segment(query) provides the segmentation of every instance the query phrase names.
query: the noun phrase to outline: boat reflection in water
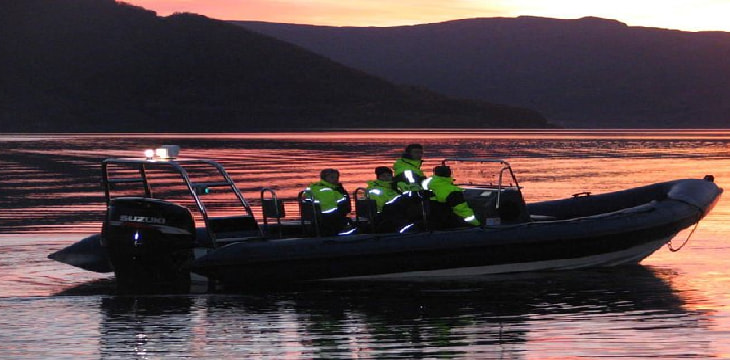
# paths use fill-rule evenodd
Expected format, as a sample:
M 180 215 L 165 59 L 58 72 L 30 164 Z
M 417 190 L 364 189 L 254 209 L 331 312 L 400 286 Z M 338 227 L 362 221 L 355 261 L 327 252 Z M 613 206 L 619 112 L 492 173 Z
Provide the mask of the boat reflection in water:
M 604 270 L 598 269 L 540 274 L 506 275 L 423 282 L 357 281 L 326 283 L 282 291 L 253 292 L 245 295 L 216 295 L 169 297 L 143 296 L 105 298 L 101 303 L 103 315 L 100 331 L 100 353 L 105 356 L 156 356 L 179 355 L 202 358 L 214 353 L 219 357 L 310 358 L 352 357 L 373 358 L 494 358 L 518 356 L 522 352 L 539 353 L 541 358 L 593 356 L 673 358 L 679 356 L 710 357 L 713 348 L 703 334 L 707 325 L 701 312 L 685 310 L 682 299 L 663 278 L 673 276 L 640 266 Z M 670 345 L 681 338 L 682 347 Z M 635 333 L 641 333 L 641 338 L 633 339 Z

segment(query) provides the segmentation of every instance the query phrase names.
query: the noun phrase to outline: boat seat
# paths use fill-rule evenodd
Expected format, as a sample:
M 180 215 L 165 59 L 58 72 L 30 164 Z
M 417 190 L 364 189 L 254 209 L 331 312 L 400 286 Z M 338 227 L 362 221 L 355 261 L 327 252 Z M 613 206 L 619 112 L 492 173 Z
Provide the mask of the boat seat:
M 355 200 L 356 220 L 356 224 L 359 229 L 363 227 L 368 227 L 371 232 L 375 232 L 375 225 L 374 220 L 377 213 L 377 204 L 375 200 L 371 199 L 364 198 L 360 198 Z
M 362 218 L 372 220 L 375 216 L 377 212 L 377 205 L 375 200 L 371 199 L 358 199 L 355 201 L 356 205 L 356 213 L 359 218 Z
M 320 221 L 319 216 L 321 212 L 321 208 L 319 203 L 312 203 L 311 201 L 304 199 L 300 199 L 299 203 L 300 213 L 300 223 L 303 235 L 310 235 L 318 236 L 320 235 L 319 222 Z
M 268 218 L 282 218 L 286 216 L 284 204 L 282 200 L 276 199 L 262 199 L 262 211 L 264 216 Z
M 321 212 L 321 208 L 319 204 L 312 204 L 308 202 L 304 202 L 300 204 L 301 216 L 301 220 L 305 222 L 309 223 L 315 220 L 315 216 L 318 216 Z
M 274 197 L 267 199 L 263 197 L 263 190 L 261 202 L 262 207 L 263 229 L 267 236 L 275 235 L 281 238 L 283 234 L 282 218 L 286 216 L 285 208 L 283 201 Z M 270 224 L 269 222 L 269 218 L 276 219 L 276 224 Z M 269 190 L 273 193 L 273 190 Z

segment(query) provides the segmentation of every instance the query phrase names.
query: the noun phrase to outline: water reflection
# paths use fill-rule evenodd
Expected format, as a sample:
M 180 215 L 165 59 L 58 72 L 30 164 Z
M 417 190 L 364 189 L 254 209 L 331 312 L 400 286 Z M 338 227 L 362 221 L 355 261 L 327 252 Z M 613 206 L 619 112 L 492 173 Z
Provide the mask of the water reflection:
M 119 296 L 111 279 L 83 283 L 101 276 L 49 261 L 45 255 L 85 236 L 75 235 L 59 239 L 49 235 L 63 232 L 86 234 L 98 232 L 104 208 L 99 187 L 99 163 L 105 157 L 139 157 L 141 150 L 165 143 L 181 144 L 185 157 L 216 159 L 224 163 L 257 210 L 259 188 L 273 184 L 283 199 L 291 199 L 325 167 L 340 167 L 346 187 L 351 190 L 371 177 L 374 166 L 392 164 L 406 142 L 418 141 L 427 146 L 426 170 L 445 157 L 466 156 L 506 158 L 512 163 L 529 202 L 562 197 L 581 191 L 605 192 L 683 177 L 699 178 L 713 172 L 720 186 L 730 187 L 730 132 L 726 131 L 483 131 L 303 133 L 277 134 L 150 135 L 126 134 L 28 136 L 0 135 L 0 167 L 0 233 L 31 233 L 11 241 L 4 237 L 0 249 L 0 302 L 5 330 L 0 332 L 0 358 L 88 357 L 93 358 L 254 358 L 473 358 L 550 359 L 610 357 L 619 358 L 730 358 L 728 335 L 730 330 L 727 259 L 730 206 L 725 197 L 702 223 L 689 246 L 679 253 L 657 252 L 645 261 L 655 268 L 639 267 L 421 283 L 358 283 L 331 284 L 267 293 L 132 297 Z M 287 213 L 296 213 L 289 203 Z
M 171 353 L 186 354 L 191 350 L 192 343 L 191 310 L 193 299 L 186 297 L 165 296 L 161 297 L 135 297 L 117 296 L 102 299 L 101 306 L 103 313 L 103 317 L 99 332 L 99 352 L 102 358 L 153 358 Z
M 540 358 L 562 358 L 608 354 L 623 357 L 651 356 L 661 358 L 684 356 L 705 358 L 713 356 L 711 341 L 704 336 L 708 330 L 704 312 L 685 309 L 682 293 L 674 290 L 664 278 L 673 275 L 639 266 L 615 269 L 475 278 L 433 282 L 364 282 L 320 283 L 285 291 L 241 294 L 217 294 L 187 297 L 109 297 L 101 302 L 103 316 L 100 328 L 100 353 L 112 357 L 160 357 L 164 356 L 294 358 L 533 358 L 539 349 Z M 657 346 L 681 338 L 682 346 Z

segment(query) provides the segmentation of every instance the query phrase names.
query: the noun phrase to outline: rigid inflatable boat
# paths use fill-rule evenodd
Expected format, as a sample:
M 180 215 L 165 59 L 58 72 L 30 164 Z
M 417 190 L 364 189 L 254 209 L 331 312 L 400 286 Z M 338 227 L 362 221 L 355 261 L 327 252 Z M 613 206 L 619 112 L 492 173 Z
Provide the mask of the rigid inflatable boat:
M 257 221 L 250 206 L 222 166 L 216 161 L 175 159 L 174 154 L 136 159 L 107 159 L 102 162 L 102 179 L 107 205 L 107 214 L 100 233 L 49 255 L 52 259 L 97 272 L 114 272 L 119 287 L 157 289 L 166 285 L 184 289 L 190 285 L 191 274 L 226 288 L 277 285 L 316 280 L 378 279 L 467 276 L 516 272 L 574 269 L 638 263 L 668 242 L 680 231 L 695 224 L 711 210 L 723 191 L 710 175 L 702 179 L 681 179 L 597 195 L 579 194 L 570 198 L 526 204 L 519 185 L 508 162 L 496 159 L 445 159 L 443 165 L 455 162 L 495 166 L 494 181 L 471 181 L 462 185 L 465 198 L 484 226 L 434 231 L 423 225 L 418 231 L 375 233 L 372 224 L 374 204 L 361 190 L 354 193 L 356 231 L 329 237 L 318 236 L 316 208 L 303 191 L 296 200 L 299 208 L 298 218 L 287 220 L 282 202 L 273 190 L 261 189 L 262 222 Z M 222 216 L 214 215 L 213 208 L 224 209 Z

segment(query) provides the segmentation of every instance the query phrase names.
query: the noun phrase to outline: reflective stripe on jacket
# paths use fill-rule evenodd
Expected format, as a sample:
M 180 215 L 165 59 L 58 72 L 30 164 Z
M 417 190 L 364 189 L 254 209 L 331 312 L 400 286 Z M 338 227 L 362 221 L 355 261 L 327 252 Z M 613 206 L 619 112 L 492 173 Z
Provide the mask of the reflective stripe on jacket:
M 342 187 L 341 185 L 335 185 L 323 180 L 321 180 L 310 185 L 306 190 L 310 190 L 314 198 L 315 202 L 319 204 L 323 214 L 328 213 L 332 213 L 340 209 L 341 213 L 344 215 L 351 211 L 350 199 L 346 191 Z
M 402 192 L 409 191 L 416 191 L 421 190 L 421 182 L 426 178 L 421 169 L 422 161 L 402 157 L 395 161 L 393 166 L 394 174 L 394 180 L 397 185 L 397 189 Z
M 453 184 L 453 179 L 450 177 L 443 177 L 434 175 L 423 182 L 423 185 L 426 190 L 431 190 L 435 195 L 430 199 L 449 205 L 454 213 L 468 223 L 475 226 L 480 224 L 473 211 L 468 205 L 464 199 L 463 194 L 463 189 Z
M 400 196 L 400 195 L 393 187 L 392 181 L 371 180 L 366 183 L 368 184 L 367 191 L 368 198 L 372 199 L 376 201 L 377 208 L 377 212 L 381 212 L 385 204 L 391 201 Z

